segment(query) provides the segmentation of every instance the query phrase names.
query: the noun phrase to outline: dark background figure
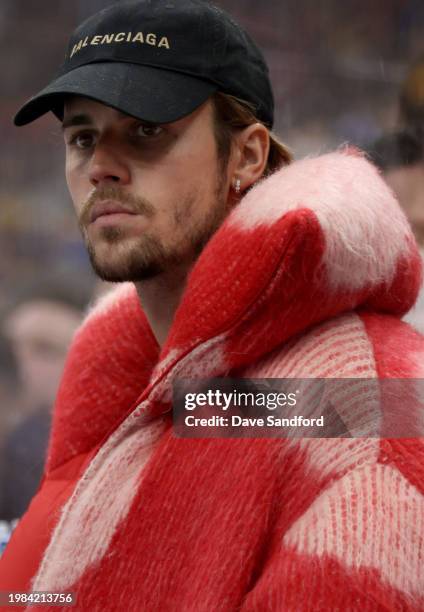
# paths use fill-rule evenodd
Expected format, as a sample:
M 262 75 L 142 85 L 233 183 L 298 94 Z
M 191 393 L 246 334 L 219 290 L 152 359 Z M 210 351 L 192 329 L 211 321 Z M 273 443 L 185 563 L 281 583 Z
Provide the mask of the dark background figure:
M 399 97 L 399 110 L 397 123 L 395 129 L 386 133 L 371 146 L 370 151 L 371 158 L 381 170 L 387 183 L 391 187 L 408 217 L 412 226 L 423 256 L 424 256 L 424 56 L 412 64 L 405 80 L 401 87 Z M 424 328 L 424 292 L 422 292 L 416 305 L 405 319 L 423 332 Z
M 0 519 L 11 521 L 20 517 L 25 511 L 38 486 L 42 474 L 49 434 L 51 413 L 68 346 L 81 319 L 81 312 L 74 306 L 50 299 L 33 299 L 20 304 L 9 313 L 4 322 L 3 332 L 9 341 L 17 369 L 16 403 L 12 421 L 4 437 L 0 453 Z

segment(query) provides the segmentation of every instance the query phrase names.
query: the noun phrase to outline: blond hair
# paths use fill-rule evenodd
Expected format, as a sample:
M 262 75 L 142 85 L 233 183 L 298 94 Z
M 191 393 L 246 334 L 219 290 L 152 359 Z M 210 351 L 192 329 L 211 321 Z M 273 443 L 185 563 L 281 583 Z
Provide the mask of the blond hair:
M 219 158 L 225 168 L 230 156 L 233 133 L 238 130 L 245 128 L 257 122 L 262 123 L 255 115 L 255 110 L 251 104 L 235 97 L 221 92 L 217 92 L 212 96 L 212 100 L 214 111 L 214 126 Z M 264 171 L 263 176 L 267 176 L 283 166 L 289 164 L 293 159 L 292 155 L 288 148 L 269 130 L 268 126 L 264 125 L 268 129 L 270 137 L 270 147 L 266 166 Z

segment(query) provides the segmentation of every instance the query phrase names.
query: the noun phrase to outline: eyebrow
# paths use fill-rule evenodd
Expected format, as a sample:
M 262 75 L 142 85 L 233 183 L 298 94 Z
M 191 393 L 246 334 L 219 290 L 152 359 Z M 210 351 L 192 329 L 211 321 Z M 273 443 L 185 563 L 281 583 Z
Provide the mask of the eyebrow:
M 76 114 L 69 117 L 63 120 L 62 125 L 62 131 L 69 127 L 75 126 L 86 125 L 93 125 L 93 120 L 89 115 L 85 114 Z
M 67 118 L 63 120 L 61 127 L 63 131 L 69 127 L 85 125 L 89 126 L 93 126 L 94 122 L 92 118 L 89 114 L 83 113 L 78 113 L 80 114 L 71 115 Z M 126 121 L 130 120 L 135 121 L 140 121 L 147 125 L 157 125 L 153 123 L 146 121 L 142 121 L 130 116 L 123 113 L 119 113 L 120 117 L 118 118 L 122 121 Z

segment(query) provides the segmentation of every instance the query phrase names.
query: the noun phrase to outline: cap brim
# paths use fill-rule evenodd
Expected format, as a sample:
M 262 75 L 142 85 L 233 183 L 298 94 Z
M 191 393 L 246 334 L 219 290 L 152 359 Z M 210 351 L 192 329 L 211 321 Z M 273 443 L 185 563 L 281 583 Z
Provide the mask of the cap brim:
M 80 66 L 56 79 L 25 104 L 14 117 L 14 125 L 21 126 L 31 122 L 50 111 L 54 112 L 59 118 L 63 118 L 63 102 L 66 95 L 77 95 L 87 97 L 147 122 L 164 123 L 175 121 L 191 113 L 211 96 L 219 88 L 214 84 L 186 74 L 149 66 L 120 62 L 98 62 Z

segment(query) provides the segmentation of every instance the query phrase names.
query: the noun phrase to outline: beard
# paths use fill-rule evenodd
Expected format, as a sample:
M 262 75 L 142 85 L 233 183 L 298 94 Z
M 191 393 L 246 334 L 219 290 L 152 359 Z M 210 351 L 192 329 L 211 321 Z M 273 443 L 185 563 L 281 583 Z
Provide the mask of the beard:
M 107 282 L 138 282 L 150 279 L 175 268 L 182 264 L 195 261 L 228 214 L 230 209 L 224 197 L 224 183 L 217 178 L 215 188 L 214 199 L 205 216 L 201 220 L 193 221 L 193 211 L 199 196 L 196 191 L 187 194 L 182 201 L 170 202 L 175 230 L 173 240 L 168 244 L 148 231 L 142 232 L 140 236 L 129 238 L 121 227 L 107 226 L 98 229 L 102 244 L 96 247 L 90 239 L 86 228 L 89 223 L 92 208 L 97 201 L 111 199 L 130 206 L 133 211 L 150 219 L 155 217 L 155 208 L 148 200 L 125 193 L 119 186 L 108 186 L 94 191 L 83 207 L 79 222 L 80 228 L 85 242 L 92 267 L 98 277 Z

